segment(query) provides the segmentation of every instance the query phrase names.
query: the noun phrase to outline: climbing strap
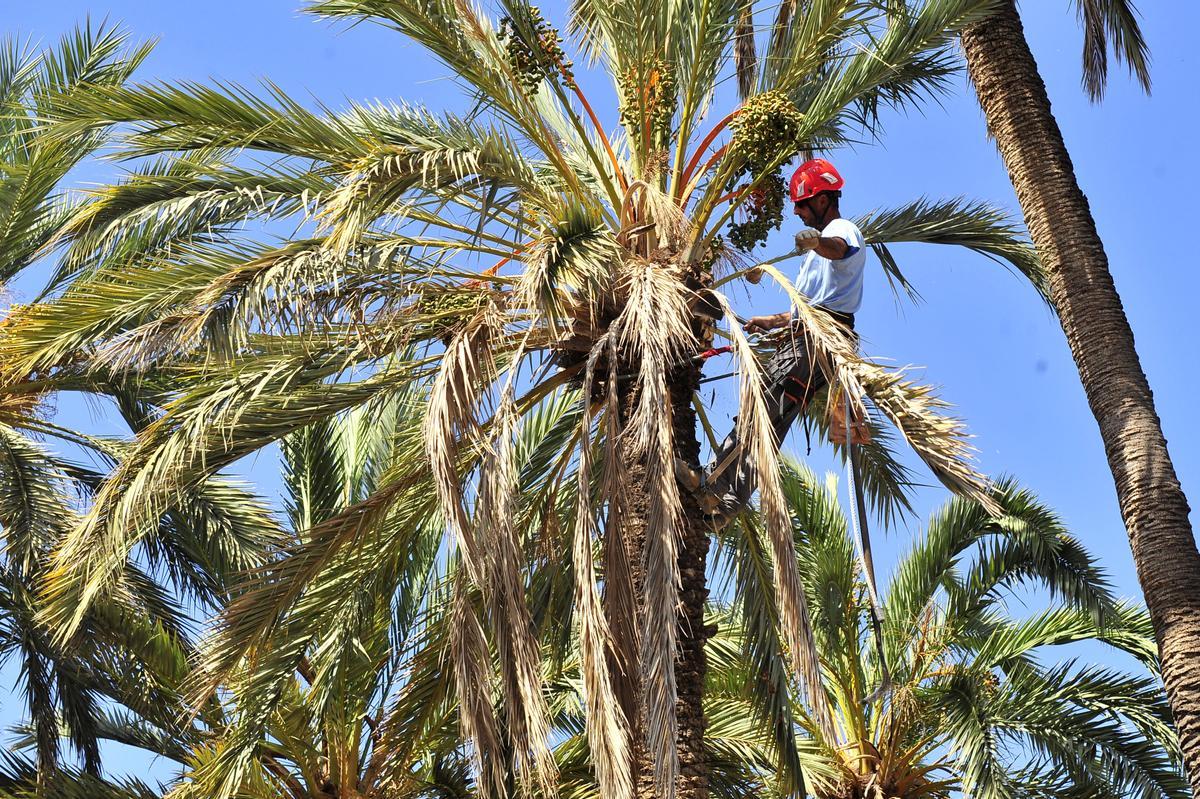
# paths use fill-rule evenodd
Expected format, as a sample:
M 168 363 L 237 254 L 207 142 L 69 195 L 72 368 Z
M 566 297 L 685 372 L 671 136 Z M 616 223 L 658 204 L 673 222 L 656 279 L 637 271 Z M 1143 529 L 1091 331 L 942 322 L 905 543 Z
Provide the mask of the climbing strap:
M 847 480 L 850 493 L 850 514 L 855 543 L 867 587 L 871 610 L 873 634 L 883 679 L 879 688 L 864 700 L 869 702 L 890 690 L 891 680 L 884 649 L 883 632 L 884 613 L 876 585 L 871 547 L 866 518 L 866 505 L 861 480 L 859 452 L 850 430 L 851 420 L 851 401 L 849 391 L 843 389 L 845 412 L 847 463 Z

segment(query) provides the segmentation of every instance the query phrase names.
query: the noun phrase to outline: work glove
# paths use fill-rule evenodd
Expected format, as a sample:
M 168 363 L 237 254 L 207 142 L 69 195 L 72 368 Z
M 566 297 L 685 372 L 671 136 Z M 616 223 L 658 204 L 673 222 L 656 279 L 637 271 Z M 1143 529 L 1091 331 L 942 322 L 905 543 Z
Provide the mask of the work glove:
M 820 235 L 820 231 L 810 228 L 806 228 L 795 234 L 796 251 L 801 252 L 807 252 L 813 250 L 818 246 Z

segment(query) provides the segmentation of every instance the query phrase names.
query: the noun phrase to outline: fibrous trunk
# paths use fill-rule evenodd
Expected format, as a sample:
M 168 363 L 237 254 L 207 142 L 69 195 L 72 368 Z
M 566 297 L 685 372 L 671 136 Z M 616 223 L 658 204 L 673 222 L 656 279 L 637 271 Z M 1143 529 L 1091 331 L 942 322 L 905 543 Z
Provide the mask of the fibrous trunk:
M 1107 259 L 1085 197 L 1079 186 L 1013 1 L 1007 0 L 997 13 L 963 33 L 962 40 L 970 74 L 991 133 L 1006 164 L 1034 242 L 1048 270 L 1050 291 L 1101 433 L 1140 580 L 1158 641 L 1163 677 L 1179 735 L 1194 795 L 1200 798 L 1200 594 L 1200 557 L 1188 518 L 1189 509 L 1171 461 L 1148 383 L 1135 350 L 1133 336 L 1108 269 Z

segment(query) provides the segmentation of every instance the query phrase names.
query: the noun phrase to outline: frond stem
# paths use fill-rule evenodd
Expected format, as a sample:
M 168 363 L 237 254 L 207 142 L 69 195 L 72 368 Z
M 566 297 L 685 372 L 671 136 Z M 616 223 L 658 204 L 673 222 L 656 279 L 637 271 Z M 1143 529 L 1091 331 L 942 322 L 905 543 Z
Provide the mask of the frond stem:
M 683 191 L 691 182 L 693 174 L 703 155 L 719 135 L 741 111 L 740 107 L 721 119 L 705 137 L 687 164 L 675 186 L 677 199 L 681 196 Z M 723 153 L 727 145 L 721 148 L 718 152 Z
M 628 188 L 627 180 L 604 129 L 596 113 L 578 85 L 573 80 L 571 88 L 587 114 L 600 139 L 620 184 L 621 191 L 625 192 Z

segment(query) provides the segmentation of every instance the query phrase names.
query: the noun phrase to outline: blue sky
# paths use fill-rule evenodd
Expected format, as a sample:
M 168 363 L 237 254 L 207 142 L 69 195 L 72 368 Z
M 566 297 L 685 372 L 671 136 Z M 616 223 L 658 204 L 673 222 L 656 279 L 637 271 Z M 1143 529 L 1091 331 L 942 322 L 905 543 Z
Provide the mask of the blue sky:
M 1200 4 L 1178 0 L 1145 3 L 1145 30 L 1154 54 L 1154 93 L 1148 98 L 1117 68 L 1105 103 L 1089 105 L 1079 85 L 1080 33 L 1068 0 L 1026 0 L 1021 11 L 1079 178 L 1093 209 L 1185 491 L 1200 492 L 1200 436 L 1188 420 L 1197 383 L 1191 359 L 1199 339 L 1200 315 L 1194 308 L 1200 285 L 1191 230 L 1198 205 L 1188 191 L 1200 183 L 1200 157 L 1194 144 L 1197 58 L 1193 32 L 1200 27 Z M 1109 569 L 1121 594 L 1139 593 L 1100 439 L 1059 326 L 1031 290 L 1004 269 L 980 257 L 941 248 L 900 249 L 901 263 L 925 299 L 920 305 L 896 304 L 876 263 L 869 266 L 867 296 L 858 324 L 867 354 L 915 366 L 953 403 L 975 433 L 982 467 L 991 474 L 1013 474 L 1059 512 Z M 373 26 L 334 26 L 296 11 L 302 0 L 214 0 L 186 3 L 133 0 L 50 0 L 38 3 L 4 0 L 0 33 L 49 42 L 87 16 L 124 22 L 138 38 L 159 38 L 158 47 L 138 75 L 153 80 L 222 80 L 253 85 L 268 76 L 288 92 L 337 109 L 347 101 L 393 100 L 441 108 L 461 102 L 442 68 L 398 35 Z M 881 142 L 830 155 L 847 179 L 843 211 L 850 215 L 915 199 L 964 195 L 993 202 L 1019 214 L 1010 184 L 964 81 L 954 95 L 920 111 L 888 116 Z M 766 312 L 784 308 L 782 295 L 757 294 L 744 302 L 744 311 Z M 944 499 L 944 492 L 930 489 L 920 495 L 921 516 Z M 896 530 L 878 545 L 886 554 L 905 544 L 905 532 Z M 252 472 L 271 486 L 273 464 L 261 461 Z M 797 223 L 790 219 L 772 245 L 778 250 Z M 93 411 L 65 421 L 85 426 L 98 421 Z M 803 437 L 794 435 L 789 448 L 802 452 Z M 817 453 L 817 470 L 836 466 Z

